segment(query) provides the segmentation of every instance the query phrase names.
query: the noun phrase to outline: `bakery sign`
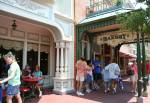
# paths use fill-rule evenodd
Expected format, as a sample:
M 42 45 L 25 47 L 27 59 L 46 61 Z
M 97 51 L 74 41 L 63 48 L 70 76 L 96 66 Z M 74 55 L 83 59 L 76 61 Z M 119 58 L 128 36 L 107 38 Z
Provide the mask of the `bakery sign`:
M 96 41 L 98 44 L 104 44 L 105 43 L 111 46 L 117 46 L 118 44 L 131 42 L 135 41 L 137 37 L 136 36 L 136 35 L 130 32 L 125 32 L 127 31 L 122 32 L 118 31 L 119 32 L 113 32 L 103 33 L 97 34 Z

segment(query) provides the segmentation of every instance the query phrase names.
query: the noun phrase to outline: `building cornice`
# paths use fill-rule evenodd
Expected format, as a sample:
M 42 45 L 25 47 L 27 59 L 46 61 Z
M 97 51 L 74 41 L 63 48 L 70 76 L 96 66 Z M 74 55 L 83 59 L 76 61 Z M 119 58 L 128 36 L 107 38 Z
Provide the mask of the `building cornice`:
M 76 22 L 72 19 L 74 18 L 69 17 L 58 12 L 55 12 L 54 14 L 56 18 L 58 18 L 68 22 L 72 23 Z

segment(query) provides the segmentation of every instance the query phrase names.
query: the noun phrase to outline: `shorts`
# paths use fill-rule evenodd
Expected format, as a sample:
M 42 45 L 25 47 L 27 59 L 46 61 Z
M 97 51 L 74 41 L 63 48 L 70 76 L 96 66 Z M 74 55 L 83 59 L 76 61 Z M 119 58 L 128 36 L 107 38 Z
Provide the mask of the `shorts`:
M 93 76 L 92 76 L 88 74 L 87 74 L 85 78 L 85 82 L 88 84 L 92 83 L 93 79 Z
M 8 85 L 7 88 L 7 96 L 14 96 L 18 94 L 20 94 L 20 86 L 19 85 L 15 86 Z
M 133 81 L 137 81 L 138 79 L 138 75 L 132 75 L 131 77 L 130 75 L 130 80 Z
M 85 79 L 85 77 L 83 76 L 76 75 L 76 80 L 79 81 L 83 82 Z

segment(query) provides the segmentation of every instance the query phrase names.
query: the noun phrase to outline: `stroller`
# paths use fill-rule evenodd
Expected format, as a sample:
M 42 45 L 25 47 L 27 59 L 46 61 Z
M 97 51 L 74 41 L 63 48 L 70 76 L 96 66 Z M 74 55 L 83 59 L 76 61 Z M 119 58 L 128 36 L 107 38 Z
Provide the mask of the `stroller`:
M 116 94 L 116 88 L 114 88 L 116 83 L 117 87 L 119 87 L 121 90 L 122 92 L 124 90 L 124 86 L 123 81 L 121 77 L 121 75 L 119 75 L 118 78 L 114 79 L 116 80 L 111 81 L 111 85 L 113 89 L 112 93 L 115 94 Z M 114 83 L 115 83 L 115 84 L 114 85 Z
M 120 74 L 117 79 L 118 84 L 121 90 L 125 90 L 124 89 L 123 81 Z

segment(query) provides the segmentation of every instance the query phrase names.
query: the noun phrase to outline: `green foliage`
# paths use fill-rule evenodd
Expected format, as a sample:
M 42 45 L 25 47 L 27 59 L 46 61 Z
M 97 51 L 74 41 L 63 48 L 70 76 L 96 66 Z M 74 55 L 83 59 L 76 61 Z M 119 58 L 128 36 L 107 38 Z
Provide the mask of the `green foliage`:
M 118 15 L 117 20 L 117 24 L 118 22 L 121 26 L 123 30 L 124 29 L 132 32 L 141 33 L 139 34 L 143 33 L 147 35 L 150 35 L 150 28 L 149 30 L 150 26 L 150 11 L 146 10 L 146 11 L 141 9 L 141 10 L 134 11 L 123 14 Z
M 147 0 L 145 0 L 137 0 L 137 2 L 143 2 Z
M 122 4 L 122 0 L 117 0 L 116 6 L 117 4 L 117 6 Z

